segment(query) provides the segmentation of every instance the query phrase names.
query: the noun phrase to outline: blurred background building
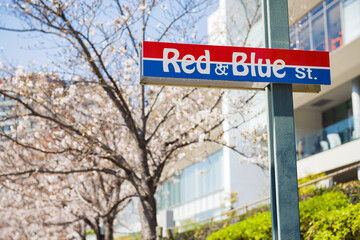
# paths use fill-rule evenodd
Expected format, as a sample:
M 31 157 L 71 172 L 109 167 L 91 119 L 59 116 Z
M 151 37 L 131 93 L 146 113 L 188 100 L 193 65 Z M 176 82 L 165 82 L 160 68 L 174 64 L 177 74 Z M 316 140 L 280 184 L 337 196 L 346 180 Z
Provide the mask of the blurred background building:
M 358 178 L 358 170 L 356 166 L 360 161 L 360 0 L 307 0 L 303 1 L 289 0 L 290 49 L 329 51 L 331 64 L 331 86 L 321 86 L 321 93 L 294 93 L 294 107 L 298 173 L 298 178 L 321 173 L 328 174 L 350 166 L 348 170 L 332 177 L 326 184 L 349 181 Z M 258 167 L 250 163 L 239 162 L 238 157 L 228 149 L 215 149 L 209 153 L 205 160 L 182 169 L 180 173 L 162 184 L 158 193 L 159 225 L 166 227 L 204 219 L 218 215 L 226 210 L 249 203 L 268 196 L 268 175 Z M 209 16 L 208 21 L 209 44 L 243 46 L 262 47 L 264 35 L 261 12 L 258 8 L 259 1 L 220 0 L 218 9 Z M 266 122 L 266 113 L 264 112 L 244 126 L 248 128 Z M 266 108 L 265 94 L 261 91 L 254 100 L 259 108 Z M 237 132 L 231 131 L 224 136 L 227 142 L 235 141 Z M 231 91 L 231 94 L 248 94 L 244 91 Z M 224 112 L 229 110 L 225 100 L 223 106 Z M 244 9 L 248 11 L 249 17 L 242 14 Z M 237 200 L 235 205 L 232 201 L 235 195 Z M 222 128 L 227 129 L 226 122 Z M 243 4 L 248 1 L 248 5 Z
M 295 49 L 330 51 L 331 81 L 331 86 L 322 86 L 321 92 L 316 94 L 300 93 L 294 94 L 294 107 L 298 165 L 298 177 L 302 178 L 310 174 L 328 173 L 359 163 L 360 159 L 360 142 L 359 138 L 360 118 L 360 61 L 359 57 L 360 51 L 360 0 L 328 0 L 320 1 L 289 1 L 289 10 L 291 18 L 290 37 L 291 43 L 290 48 Z M 332 181 L 341 182 L 357 179 L 357 167 L 344 173 L 333 177 Z

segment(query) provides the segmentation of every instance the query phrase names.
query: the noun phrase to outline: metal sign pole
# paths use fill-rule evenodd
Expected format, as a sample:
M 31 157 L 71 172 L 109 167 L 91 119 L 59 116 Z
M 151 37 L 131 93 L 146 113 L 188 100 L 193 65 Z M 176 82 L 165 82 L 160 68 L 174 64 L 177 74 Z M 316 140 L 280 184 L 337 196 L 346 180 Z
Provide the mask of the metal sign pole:
M 270 164 L 270 175 L 271 197 L 272 213 L 273 239 L 290 239 L 295 240 L 300 238 L 299 207 L 297 177 L 294 125 L 293 103 L 292 94 L 292 84 L 279 84 L 271 83 L 266 88 L 268 99 L 269 148 Z M 289 49 L 289 33 L 287 0 L 264 0 L 264 25 L 266 36 L 267 47 L 285 49 Z
M 268 106 L 267 105 L 268 113 L 268 141 L 269 145 L 268 149 L 269 163 L 270 188 L 271 209 L 272 235 L 273 240 L 278 240 L 278 234 L 277 215 L 276 201 L 275 174 L 274 163 L 273 140 L 273 135 L 272 128 L 269 127 L 273 125 L 272 118 L 272 102 L 270 96 L 271 96 L 270 91 L 270 86 L 265 88 L 267 100 Z M 269 48 L 268 34 L 267 13 L 267 0 L 263 0 L 263 11 L 264 31 L 265 37 L 264 42 L 266 48 Z

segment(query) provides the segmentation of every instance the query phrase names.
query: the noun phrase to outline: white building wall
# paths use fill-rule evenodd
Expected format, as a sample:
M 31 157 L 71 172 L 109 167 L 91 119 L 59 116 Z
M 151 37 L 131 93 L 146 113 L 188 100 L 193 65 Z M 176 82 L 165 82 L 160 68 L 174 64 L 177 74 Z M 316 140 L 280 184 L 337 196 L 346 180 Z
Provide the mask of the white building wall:
M 225 2 L 224 0 L 220 0 L 219 3 L 219 7 L 209 16 L 207 20 L 208 32 L 208 39 L 209 37 L 208 43 L 211 44 L 216 45 L 225 44 L 227 43 L 226 32 L 226 18 L 224 17 L 226 14 L 226 9 Z
M 301 160 L 297 161 L 298 173 L 298 178 L 302 178 L 307 176 L 324 172 L 342 167 L 360 161 L 360 139 L 358 139 L 336 147 L 336 148 L 331 149 L 314 155 Z
M 224 170 L 224 195 L 228 196 L 225 205 L 227 208 L 240 206 L 263 198 L 269 194 L 268 174 L 259 167 L 247 162 L 236 153 L 228 148 L 223 148 Z M 247 40 L 247 46 L 258 47 L 262 45 L 263 33 L 262 21 L 258 21 L 251 29 L 249 33 L 244 14 L 241 14 L 244 8 L 240 0 L 219 0 L 219 7 L 208 19 L 209 44 L 243 46 L 245 37 Z M 224 139 L 229 145 L 238 145 L 240 151 L 249 149 L 240 149 L 243 145 L 242 139 L 239 135 L 239 131 L 258 127 L 259 124 L 265 128 L 264 123 L 266 123 L 265 107 L 266 101 L 264 91 L 256 95 L 254 108 L 251 113 L 245 114 L 245 118 L 251 119 L 254 114 L 261 113 L 258 117 L 247 123 L 241 126 L 241 128 L 228 131 L 234 123 L 242 121 L 242 116 L 238 115 L 233 115 L 228 117 L 223 126 L 225 132 Z M 222 106 L 224 114 L 228 114 L 233 111 L 230 106 L 229 99 L 225 99 Z M 231 206 L 230 199 L 231 193 L 238 193 L 238 200 L 235 206 Z M 247 95 L 248 91 L 231 90 L 229 96 L 243 95 Z M 254 4 L 254 1 L 249 4 Z
M 238 202 L 231 207 L 238 207 L 256 201 L 269 195 L 269 183 L 267 170 L 264 170 L 254 164 L 247 161 L 248 160 L 237 153 L 225 147 L 224 152 L 224 175 L 226 179 L 224 187 L 228 196 L 232 193 L 238 193 Z M 260 92 L 254 100 L 255 103 L 253 108 L 251 108 L 249 113 L 245 113 L 245 123 L 238 128 L 228 130 L 234 125 L 243 121 L 241 116 L 237 114 L 229 116 L 224 123 L 223 128 L 226 133 L 224 139 L 228 144 L 237 146 L 238 150 L 245 153 L 249 152 L 243 138 L 239 133 L 243 131 L 254 130 L 257 126 L 259 131 L 264 131 L 266 128 L 266 114 L 264 105 L 265 101 L 261 101 L 265 98 L 264 92 Z M 232 111 L 229 103 L 224 99 L 223 108 L 225 115 Z M 232 91 L 229 95 L 236 94 L 240 94 L 247 95 L 248 91 Z M 229 201 L 227 206 L 230 207 Z
M 250 28 L 244 13 L 244 6 L 242 3 L 244 1 L 247 12 L 251 15 L 257 9 L 256 5 L 257 1 L 224 0 L 223 0 L 219 0 L 219 7 L 215 12 L 208 17 L 208 30 L 209 44 L 238 46 L 259 47 L 262 45 L 263 33 L 263 26 L 262 21 L 255 21 L 251 28 Z M 257 10 L 261 12 L 261 8 Z
M 215 209 L 221 207 L 222 204 L 224 204 L 224 200 L 225 196 L 223 191 L 219 191 L 219 192 L 187 203 L 182 204 L 173 208 L 172 209 L 174 213 L 174 218 L 176 225 L 180 225 L 180 223 L 184 223 L 187 220 L 192 220 L 194 217 L 194 215 L 198 214 Z M 220 210 L 217 214 L 214 215 L 218 215 L 222 212 Z
M 226 196 L 222 190 L 217 192 L 201 198 L 174 206 L 168 209 L 159 211 L 157 216 L 158 224 L 164 228 L 172 227 L 166 222 L 170 222 L 166 218 L 170 211 L 172 211 L 173 219 L 174 226 L 179 226 L 196 221 L 195 216 L 202 213 L 215 210 L 211 217 L 215 217 L 220 215 L 226 209 L 222 207 L 225 204 Z
M 265 171 L 258 167 L 253 164 L 245 162 L 240 163 L 238 159 L 237 153 L 231 152 L 230 162 L 230 166 L 231 166 L 229 170 L 231 178 L 230 187 L 232 192 L 238 192 L 238 199 L 237 203 L 232 207 L 236 208 L 253 202 L 263 198 L 269 195 L 269 183 L 267 171 Z

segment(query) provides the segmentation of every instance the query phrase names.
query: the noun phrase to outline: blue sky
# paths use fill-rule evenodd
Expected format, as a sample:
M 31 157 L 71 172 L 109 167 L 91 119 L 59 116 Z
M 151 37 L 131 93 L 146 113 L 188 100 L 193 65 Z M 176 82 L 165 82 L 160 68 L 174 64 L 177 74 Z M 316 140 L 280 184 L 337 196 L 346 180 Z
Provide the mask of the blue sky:
M 36 42 L 43 39 L 36 34 L 22 33 L 16 32 L 12 32 L 0 30 L 0 54 L 1 62 L 10 63 L 14 66 L 21 65 L 31 65 L 35 63 L 39 65 L 43 65 L 47 64 L 48 60 L 47 53 L 56 52 L 52 49 L 34 48 L 32 47 Z M 18 26 L 22 24 L 18 20 L 14 18 L 4 14 L 4 12 L 0 12 L 0 24 L 8 26 Z M 198 25 L 199 35 L 203 36 L 207 34 L 207 17 L 201 19 L 197 24 Z M 217 6 L 216 1 L 211 8 L 207 12 L 209 15 Z
M 0 30 L 0 53 L 1 61 L 5 62 L 9 62 L 14 65 L 21 65 L 32 64 L 33 60 L 39 64 L 45 64 L 47 59 L 45 50 L 37 49 L 33 49 L 29 48 L 40 38 L 31 36 L 27 33 L 23 33 L 6 31 Z M 1 25 L 5 24 L 8 26 L 15 26 L 20 23 L 18 20 L 12 17 L 8 16 L 3 13 L 0 13 L 0 21 Z

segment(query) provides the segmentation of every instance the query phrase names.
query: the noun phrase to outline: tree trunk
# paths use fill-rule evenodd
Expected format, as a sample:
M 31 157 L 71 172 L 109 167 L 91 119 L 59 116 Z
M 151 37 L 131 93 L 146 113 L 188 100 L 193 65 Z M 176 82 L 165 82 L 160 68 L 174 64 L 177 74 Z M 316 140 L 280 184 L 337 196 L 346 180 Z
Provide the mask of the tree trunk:
M 95 230 L 93 229 L 95 231 L 96 237 L 97 240 L 103 240 L 103 236 L 100 231 L 100 229 Z
M 93 231 L 95 232 L 96 238 L 98 240 L 103 240 L 103 235 L 101 234 L 101 230 L 99 222 L 99 219 L 94 219 L 94 221 L 93 222 L 88 219 L 85 219 L 85 223 L 90 226 Z
M 110 217 L 106 217 L 105 219 L 104 217 L 104 240 L 113 240 L 113 226 L 114 218 Z
M 156 228 L 157 224 L 156 215 L 156 203 L 155 198 L 153 193 L 149 194 L 148 193 L 146 198 L 142 197 L 139 200 L 139 213 L 141 224 L 142 232 L 142 236 L 144 240 L 155 240 L 156 238 Z
M 96 239 L 99 240 L 105 240 L 103 238 L 103 234 L 102 236 L 100 229 L 96 229 L 98 230 L 94 230 L 96 235 Z

